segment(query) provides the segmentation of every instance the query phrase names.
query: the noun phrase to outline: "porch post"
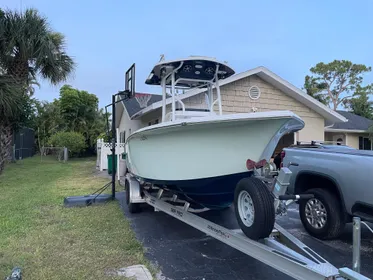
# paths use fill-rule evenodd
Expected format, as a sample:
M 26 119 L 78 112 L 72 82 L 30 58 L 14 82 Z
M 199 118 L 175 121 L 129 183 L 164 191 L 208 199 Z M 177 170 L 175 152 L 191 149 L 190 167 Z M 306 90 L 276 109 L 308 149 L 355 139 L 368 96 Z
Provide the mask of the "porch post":
M 348 140 L 347 142 L 348 136 L 346 132 L 345 135 L 345 145 L 348 146 Z

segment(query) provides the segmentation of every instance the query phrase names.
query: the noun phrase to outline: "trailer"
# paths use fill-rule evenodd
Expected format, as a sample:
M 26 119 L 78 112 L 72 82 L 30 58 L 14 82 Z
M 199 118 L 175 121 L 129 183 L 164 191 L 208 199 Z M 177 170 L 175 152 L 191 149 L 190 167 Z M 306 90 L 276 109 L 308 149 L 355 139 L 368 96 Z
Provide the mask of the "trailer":
M 126 203 L 130 213 L 135 213 L 141 211 L 141 204 L 147 204 L 153 207 L 155 211 L 161 211 L 240 251 L 245 254 L 295 279 L 313 280 L 340 280 L 344 279 L 357 280 L 366 280 L 370 279 L 359 273 L 357 269 L 353 270 L 347 267 L 340 268 L 338 269 L 313 250 L 276 223 L 272 231 L 268 237 L 255 240 L 247 237 L 241 230 L 231 230 L 210 221 L 195 214 L 210 209 L 196 209 L 192 207 L 190 202 L 179 199 L 177 194 L 171 192 L 164 188 L 145 183 L 131 173 L 127 173 L 125 177 L 125 181 Z M 284 195 L 281 200 L 286 201 L 281 206 L 286 206 L 295 201 L 302 198 L 299 196 L 291 197 Z M 360 267 L 360 262 L 358 249 L 354 243 L 354 259 L 357 263 L 354 262 L 354 268 Z M 289 176 L 281 175 L 281 172 L 289 172 L 288 168 L 283 168 L 279 175 L 273 178 L 279 182 L 278 178 L 285 178 L 289 179 Z M 263 180 L 272 176 L 263 176 L 257 171 L 255 178 L 259 178 Z M 286 180 L 279 183 L 286 186 Z M 285 210 L 282 208 L 278 213 Z

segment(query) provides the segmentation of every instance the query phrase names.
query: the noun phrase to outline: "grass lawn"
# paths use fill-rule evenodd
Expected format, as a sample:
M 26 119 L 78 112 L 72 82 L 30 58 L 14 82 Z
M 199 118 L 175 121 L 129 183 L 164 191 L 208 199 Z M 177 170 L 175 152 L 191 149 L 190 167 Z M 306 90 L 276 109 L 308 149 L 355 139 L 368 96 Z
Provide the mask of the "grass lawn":
M 148 264 L 144 257 L 142 246 L 136 239 L 120 209 L 118 201 L 113 201 L 103 205 L 99 205 L 82 208 L 63 208 L 63 198 L 72 195 L 79 195 L 91 193 L 110 180 L 95 175 L 95 158 L 72 160 L 64 164 L 50 159 L 40 163 L 40 157 L 35 156 L 22 162 L 8 165 L 0 179 L 0 280 L 8 276 L 14 266 L 20 266 L 25 280 L 36 279 L 121 279 L 125 278 L 109 276 L 107 271 L 136 264 Z

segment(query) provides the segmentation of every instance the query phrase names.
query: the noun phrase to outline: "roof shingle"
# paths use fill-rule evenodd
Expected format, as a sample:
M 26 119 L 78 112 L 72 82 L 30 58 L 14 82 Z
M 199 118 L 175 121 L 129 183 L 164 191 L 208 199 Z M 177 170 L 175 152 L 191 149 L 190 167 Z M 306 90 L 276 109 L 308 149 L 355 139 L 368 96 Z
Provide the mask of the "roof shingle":
M 337 110 L 338 113 L 345 117 L 349 121 L 345 122 L 332 123 L 328 122 L 327 121 L 326 126 L 330 126 L 330 128 L 334 129 L 355 130 L 368 130 L 368 129 L 372 124 L 373 126 L 373 120 L 368 119 L 352 113 L 347 111 Z
M 137 98 L 132 98 L 125 101 L 122 101 L 127 111 L 130 118 L 142 109 L 136 99 Z M 154 94 L 150 94 L 151 96 L 150 100 L 148 101 L 147 106 L 148 106 L 154 103 L 162 100 L 162 96 L 160 95 Z M 143 92 L 142 94 L 144 94 Z

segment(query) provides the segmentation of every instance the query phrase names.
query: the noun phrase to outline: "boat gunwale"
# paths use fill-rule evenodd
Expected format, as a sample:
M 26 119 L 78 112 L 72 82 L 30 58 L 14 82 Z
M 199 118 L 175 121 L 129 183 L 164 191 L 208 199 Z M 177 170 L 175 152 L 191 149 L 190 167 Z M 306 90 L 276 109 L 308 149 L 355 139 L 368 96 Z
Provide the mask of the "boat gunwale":
M 201 124 L 205 125 L 223 122 L 225 123 L 230 121 L 233 122 L 251 121 L 256 120 L 261 121 L 259 120 L 277 119 L 281 118 L 294 119 L 300 122 L 304 127 L 305 123 L 299 116 L 292 112 L 287 110 L 282 111 L 270 111 L 266 112 L 244 113 L 230 114 L 222 115 L 218 115 L 198 117 L 187 119 L 182 119 L 173 121 L 165 122 L 141 128 L 132 133 L 126 140 L 126 144 L 130 140 L 138 135 L 138 134 L 155 130 L 173 127 L 188 125 L 196 125 Z

